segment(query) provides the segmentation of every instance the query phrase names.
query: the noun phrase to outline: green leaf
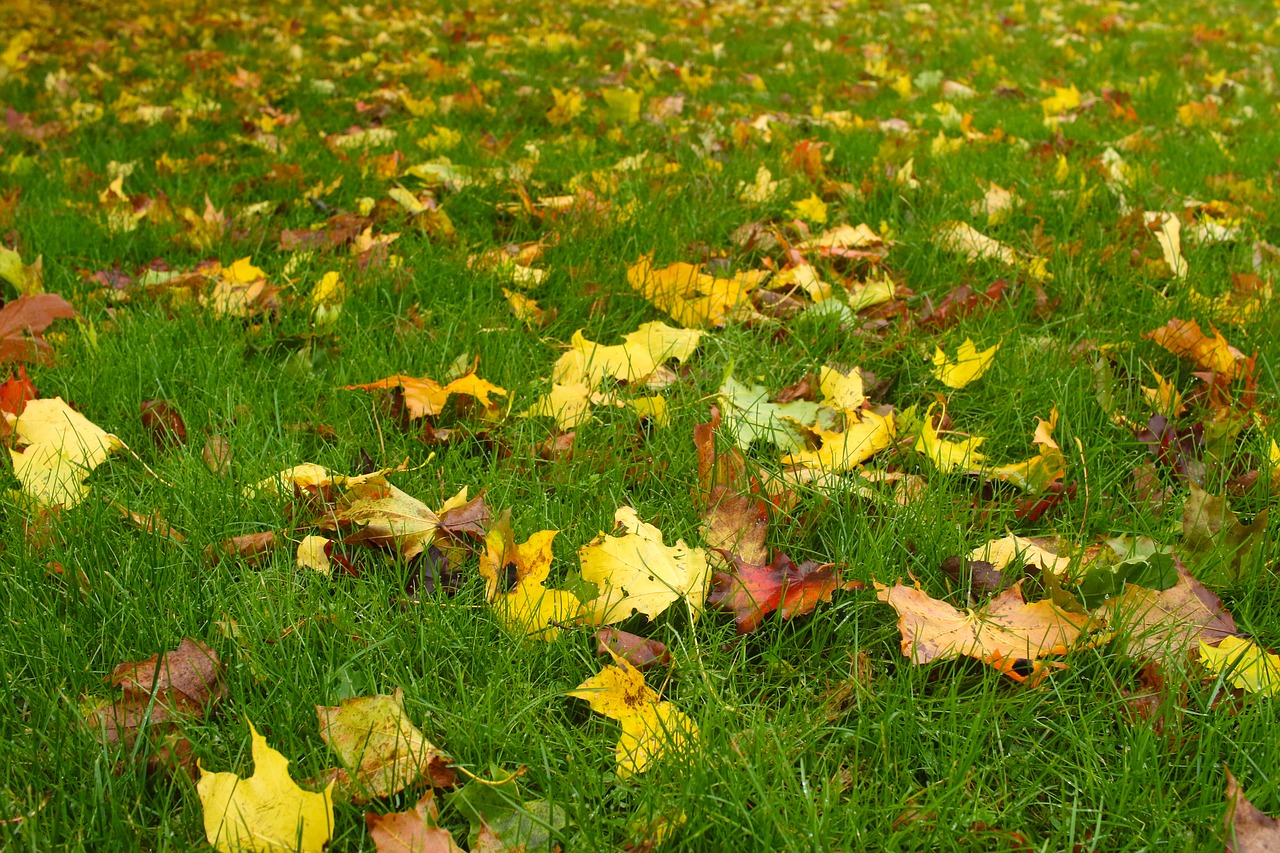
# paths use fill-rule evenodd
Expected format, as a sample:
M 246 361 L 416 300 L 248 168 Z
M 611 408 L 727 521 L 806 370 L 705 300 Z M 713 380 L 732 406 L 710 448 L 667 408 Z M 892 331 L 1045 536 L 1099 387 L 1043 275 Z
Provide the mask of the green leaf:
M 563 828 L 567 822 L 567 814 L 563 808 L 544 800 L 521 801 L 517 779 L 513 777 L 503 784 L 488 784 L 474 779 L 455 792 L 445 795 L 446 802 L 466 818 L 470 825 L 468 847 L 474 849 L 484 826 L 501 841 L 504 849 L 523 849 L 529 851 L 547 848 L 554 832 Z M 490 775 L 494 778 L 501 778 L 510 774 L 496 766 L 490 766 Z
M 1268 511 L 1264 508 L 1249 525 L 1242 524 L 1224 497 L 1211 495 L 1192 483 L 1191 492 L 1185 504 L 1182 522 L 1182 543 L 1179 549 L 1193 575 L 1207 585 L 1230 585 L 1240 580 L 1246 561 L 1263 537 L 1268 523 Z

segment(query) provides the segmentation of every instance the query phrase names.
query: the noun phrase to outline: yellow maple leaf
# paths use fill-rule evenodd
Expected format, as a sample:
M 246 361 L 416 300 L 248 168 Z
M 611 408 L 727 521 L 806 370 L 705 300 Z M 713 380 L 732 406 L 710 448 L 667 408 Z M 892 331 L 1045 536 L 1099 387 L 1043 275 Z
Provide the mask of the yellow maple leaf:
M 575 596 L 565 590 L 549 589 L 545 585 L 552 562 L 552 542 L 559 531 L 545 530 L 534 533 L 523 543 L 515 544 L 508 514 L 504 514 L 486 535 L 485 550 L 480 556 L 479 569 L 486 582 L 486 594 L 496 618 L 505 630 L 518 637 L 551 641 L 559 636 L 560 625 L 578 620 L 583 606 Z
M 841 432 L 830 431 L 819 427 L 810 428 L 821 439 L 822 445 L 816 450 L 806 450 L 783 457 L 782 464 L 797 465 L 837 473 L 849 470 L 865 461 L 875 454 L 892 446 L 896 434 L 893 414 L 880 415 L 867 409 L 856 416 L 854 412 L 846 412 L 845 430 Z
M 332 782 L 321 792 L 305 792 L 288 776 L 288 759 L 271 747 L 250 723 L 254 774 L 246 779 L 230 772 L 209 773 L 197 762 L 200 773 L 197 790 L 202 806 L 206 838 L 220 853 L 265 853 L 272 851 L 298 851 L 302 853 L 320 853 L 331 838 L 334 824 Z
M 310 294 L 310 301 L 317 306 L 339 304 L 345 299 L 345 286 L 341 279 L 340 273 L 332 270 L 324 274 L 319 282 L 314 285 Z
M 791 215 L 796 218 L 818 225 L 826 224 L 828 218 L 827 205 L 816 193 L 812 193 L 809 197 L 792 203 L 790 210 Z
M 540 397 L 526 410 L 522 413 L 522 417 L 554 417 L 560 430 L 572 430 L 589 420 L 593 398 L 597 397 L 586 383 L 580 382 L 554 383 L 550 391 Z
M 953 442 L 940 439 L 932 421 L 933 406 L 931 405 L 924 416 L 920 435 L 917 442 L 917 449 L 922 452 L 942 471 L 962 470 L 969 471 L 976 467 L 980 470 L 985 458 L 977 449 L 986 439 L 982 437 L 971 437 L 961 442 Z
M 584 111 L 583 97 L 581 92 L 574 90 L 567 92 L 552 88 L 553 107 L 546 111 L 546 118 L 554 126 L 562 126 L 571 122 Z
M 583 606 L 594 625 L 609 625 L 626 619 L 638 611 L 653 619 L 683 597 L 693 615 L 702 610 L 711 573 L 703 548 L 687 546 L 681 539 L 672 546 L 664 545 L 661 531 L 655 526 L 642 522 L 632 507 L 620 507 L 615 514 L 615 521 L 623 532 L 619 537 L 602 533 L 578 550 L 582 578 L 599 586 L 600 595 Z
M 854 412 L 860 409 L 865 400 L 863 379 L 861 374 L 856 368 L 845 374 L 829 366 L 823 366 L 819 373 L 819 387 L 824 399 L 824 403 L 833 408 Z
M 1151 371 L 1156 380 L 1157 388 L 1141 387 L 1143 394 L 1156 413 L 1172 417 L 1180 415 L 1185 409 L 1182 395 L 1172 383 L 1153 369 Z
M 979 353 L 971 339 L 967 338 L 957 349 L 956 359 L 951 361 L 942 348 L 936 346 L 933 358 L 933 376 L 949 387 L 956 389 L 962 388 L 979 378 L 988 370 L 1001 343 Z
M 1061 556 L 1038 545 L 1033 540 L 1010 534 L 1004 537 L 991 540 L 970 552 L 966 559 L 973 561 L 984 561 L 992 564 L 993 570 L 1000 571 L 1016 562 L 1018 567 L 1031 564 L 1038 565 L 1062 577 L 1071 565 L 1070 558 Z
M 656 307 L 670 315 L 679 325 L 690 328 L 720 325 L 738 313 L 752 314 L 748 298 L 766 272 L 757 271 L 742 272 L 730 277 L 718 277 L 702 273 L 700 266 L 679 262 L 657 270 L 652 267 L 652 254 L 645 254 L 629 267 L 627 274 L 629 284 Z
M 398 374 L 371 383 L 344 386 L 344 390 L 370 390 L 400 388 L 410 419 L 434 416 L 442 411 L 449 397 L 455 394 L 474 397 L 485 409 L 492 405 L 491 395 L 506 396 L 508 391 L 472 373 L 468 373 L 451 381 L 444 386 L 427 377 L 418 378 L 402 374 Z
M 1052 95 L 1041 100 L 1041 104 L 1046 117 L 1057 116 L 1077 108 L 1081 105 L 1081 93 L 1073 83 L 1067 88 L 1055 87 Z
M 1058 419 L 1058 411 L 1055 406 L 1048 420 L 1037 418 L 1037 426 L 1031 442 L 1037 447 L 1037 454 L 1022 462 L 992 468 L 986 473 L 990 477 L 1012 483 L 1032 493 L 1040 492 L 1052 482 L 1064 477 L 1067 470 L 1066 459 L 1059 446 L 1053 438 Z
M 1271 653 L 1251 640 L 1227 635 L 1216 648 L 1201 640 L 1199 647 L 1200 659 L 1213 673 L 1226 674 L 1227 680 L 1235 687 L 1254 693 L 1270 696 L 1280 695 L 1280 656 Z
M 23 263 L 19 253 L 0 244 L 0 279 L 7 281 L 17 290 L 19 296 L 29 296 L 44 292 L 43 278 L 42 255 L 29 265 Z
M 21 451 L 9 450 L 15 473 L 22 487 L 22 493 L 42 507 L 73 506 L 81 502 L 88 493 L 87 477 L 113 452 L 127 447 L 117 436 L 103 430 L 66 404 L 60 397 L 29 400 L 20 416 L 5 414 L 19 444 L 27 445 Z
M 333 530 L 354 526 L 360 529 L 345 541 L 358 541 L 377 546 L 394 546 L 406 560 L 423 552 L 433 542 L 441 517 L 423 502 L 392 485 L 383 475 L 363 478 L 358 482 L 349 480 L 336 506 L 325 515 L 321 522 L 322 529 Z M 465 499 L 466 488 L 448 502 L 442 510 Z
M 393 795 L 425 777 L 435 785 L 444 786 L 452 784 L 455 779 L 444 753 L 431 744 L 405 713 L 403 691 L 398 687 L 392 695 L 379 694 L 344 700 L 337 706 L 316 706 L 320 735 L 339 757 L 344 768 L 331 774 L 331 785 L 335 783 L 357 803 Z
M 559 384 L 583 384 L 593 391 L 606 376 L 629 383 L 638 382 L 652 374 L 658 366 L 671 358 L 681 363 L 691 356 L 700 341 L 702 333 L 697 330 L 677 329 L 660 322 L 650 322 L 642 325 L 634 332 L 624 336 L 622 345 L 603 345 L 587 340 L 580 329 L 573 335 L 569 349 L 556 363 L 553 369 L 552 382 Z
M 687 752 L 695 747 L 698 739 L 698 727 L 689 717 L 669 702 L 660 700 L 659 694 L 646 684 L 643 674 L 624 659 L 611 652 L 616 663 L 587 679 L 566 695 L 586 700 L 593 710 L 621 723 L 622 732 L 615 749 L 619 777 L 624 778 L 643 772 L 657 759 L 667 752 Z
M 848 304 L 855 313 L 871 307 L 891 301 L 895 295 L 896 289 L 894 283 L 887 275 L 882 274 L 878 277 L 855 285 L 848 291 Z
M 299 543 L 296 554 L 296 563 L 298 568 L 309 569 L 320 573 L 328 577 L 332 572 L 332 566 L 328 551 L 330 540 L 324 536 L 314 535 L 308 535 Z
M 639 120 L 643 94 L 639 91 L 627 88 L 606 88 L 601 91 L 601 95 L 605 103 L 605 114 L 606 120 L 627 124 L 633 124 Z

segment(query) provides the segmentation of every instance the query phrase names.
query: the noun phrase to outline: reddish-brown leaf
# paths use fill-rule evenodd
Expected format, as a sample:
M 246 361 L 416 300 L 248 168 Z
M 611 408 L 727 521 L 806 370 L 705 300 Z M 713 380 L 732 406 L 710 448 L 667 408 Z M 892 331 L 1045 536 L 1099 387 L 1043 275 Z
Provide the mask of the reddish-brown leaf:
M 595 634 L 598 642 L 597 655 L 608 656 L 610 652 L 624 658 L 637 669 L 642 670 L 657 665 L 667 665 L 671 659 L 666 645 L 656 640 L 639 636 L 613 628 L 602 628 Z
M 786 554 L 778 553 L 770 565 L 752 565 L 732 556 L 733 572 L 716 572 L 707 604 L 734 612 L 739 635 L 755 631 L 765 616 L 777 610 L 785 620 L 812 612 L 819 603 L 829 601 L 835 591 L 860 589 L 863 585 L 857 581 L 844 581 L 838 568 L 833 565 L 807 561 L 797 565 Z
M 366 813 L 365 818 L 370 835 L 375 845 L 375 853 L 463 853 L 448 831 L 437 826 L 437 809 L 434 803 L 434 792 L 430 788 L 412 811 L 384 814 Z
M 694 440 L 698 455 L 699 485 L 695 493 L 695 501 L 703 513 L 702 535 L 709 547 L 738 555 L 751 564 L 763 563 L 769 558 L 765 543 L 768 523 L 768 502 L 759 495 L 761 491 L 758 481 L 747 474 L 745 459 L 740 450 L 734 447 L 722 452 L 717 449 L 715 435 L 721 421 L 720 411 L 713 405 L 711 422 L 694 426 Z
M 187 438 L 186 426 L 179 412 L 167 400 L 144 400 L 140 405 L 140 412 L 142 424 L 154 444 L 161 449 L 172 446 L 181 446 L 186 444 Z
M 207 558 L 215 564 L 223 556 L 238 557 L 253 566 L 265 559 L 266 555 L 277 548 L 283 540 L 274 530 L 232 537 L 224 540 L 216 546 L 210 546 L 205 553 Z
M 937 305 L 926 310 L 919 316 L 918 321 L 921 326 L 948 327 L 964 317 L 993 307 L 1005 294 L 1009 287 L 1008 281 L 996 280 L 983 292 L 975 291 L 967 285 L 962 285 L 947 293 Z
M 203 460 L 210 471 L 216 474 L 225 472 L 229 467 L 231 460 L 231 450 L 229 442 L 225 437 L 218 435 L 210 435 L 207 440 L 202 450 Z
M 41 335 L 54 320 L 79 317 L 78 312 L 58 294 L 43 293 L 30 296 L 23 296 L 0 307 L 0 363 L 48 360 L 53 350 Z
M 442 533 L 458 539 L 467 536 L 482 540 L 492 519 L 490 511 L 485 502 L 483 492 L 474 498 L 459 506 L 445 510 L 439 516 L 438 529 Z

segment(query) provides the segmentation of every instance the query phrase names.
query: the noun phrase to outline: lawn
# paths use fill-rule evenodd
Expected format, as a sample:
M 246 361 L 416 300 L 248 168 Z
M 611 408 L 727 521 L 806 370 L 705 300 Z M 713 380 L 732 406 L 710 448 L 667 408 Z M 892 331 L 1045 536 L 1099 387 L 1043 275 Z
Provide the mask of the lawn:
M 0 440 L 11 450 L 0 464 L 0 846 L 15 850 L 224 850 L 256 831 L 261 849 L 396 850 L 1219 850 L 1234 837 L 1227 771 L 1262 812 L 1280 815 L 1278 549 L 1266 517 L 1280 491 L 1275 280 L 1280 269 L 1277 18 L 1273 3 L 807 2 L 370 4 L 14 1 L 0 7 Z M 597 633 L 611 629 L 663 644 L 607 655 Z M 258 782 L 272 802 L 243 819 Z

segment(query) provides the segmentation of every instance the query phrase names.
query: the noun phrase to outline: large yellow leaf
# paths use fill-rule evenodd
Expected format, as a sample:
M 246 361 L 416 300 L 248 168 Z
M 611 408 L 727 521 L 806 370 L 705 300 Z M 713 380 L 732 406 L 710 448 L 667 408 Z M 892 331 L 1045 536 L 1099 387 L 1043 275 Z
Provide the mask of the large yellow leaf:
M 931 405 L 924 416 L 917 448 L 922 452 L 942 471 L 964 470 L 965 471 L 980 470 L 985 458 L 977 449 L 986 440 L 981 437 L 971 437 L 961 442 L 953 442 L 940 439 L 932 420 L 933 405 Z
M 124 443 L 116 436 L 105 431 L 71 408 L 59 397 L 28 401 L 20 416 L 7 415 L 18 443 L 27 445 L 21 452 L 10 450 L 15 473 L 22 486 L 22 492 L 41 506 L 74 506 L 83 500 L 89 490 L 85 482 L 90 473 L 112 452 L 125 448 Z
M 960 611 L 947 602 L 934 599 L 919 589 L 898 583 L 891 587 L 877 584 L 878 598 L 898 611 L 902 653 L 917 665 L 966 655 L 983 661 L 1017 681 L 1026 677 L 1014 670 L 1019 660 L 1031 661 L 1036 675 L 1042 670 L 1041 656 L 1064 653 L 1073 647 L 1090 620 L 1087 615 L 1065 612 L 1048 600 L 1027 604 L 1023 598 L 1020 582 L 1000 594 L 981 609 Z
M 846 374 L 828 366 L 823 366 L 819 373 L 819 385 L 825 404 L 833 408 L 855 412 L 860 409 L 865 399 L 863 377 L 856 368 Z
M 480 558 L 479 569 L 486 582 L 486 594 L 496 617 L 505 630 L 519 637 L 551 641 L 559 635 L 559 625 L 578 620 L 583 606 L 573 594 L 563 590 L 549 589 L 545 586 L 552 562 L 552 542 L 559 531 L 547 530 L 534 533 L 523 543 L 515 543 L 508 516 L 504 515 L 486 535 L 486 547 Z
M 1228 681 L 1234 686 L 1249 692 L 1272 696 L 1280 695 L 1280 656 L 1269 652 L 1253 641 L 1234 636 L 1226 636 L 1216 648 L 1201 640 L 1199 647 L 1200 660 L 1213 672 L 1219 674 L 1225 673 Z
M 699 328 L 720 325 L 738 313 L 752 314 L 748 298 L 766 272 L 754 271 L 739 273 L 731 277 L 717 277 L 702 272 L 699 266 L 686 263 L 676 263 L 655 271 L 652 265 L 652 254 L 643 256 L 628 269 L 627 278 L 631 287 L 682 326 Z
M 581 383 L 594 390 L 605 377 L 635 383 L 649 376 L 661 364 L 670 359 L 683 362 L 694 352 L 701 338 L 702 331 L 677 329 L 660 322 L 650 322 L 642 325 L 635 331 L 624 336 L 625 343 L 620 345 L 603 345 L 587 340 L 580 329 L 572 336 L 570 348 L 555 364 L 552 379 L 554 383 L 563 384 Z
M 231 772 L 209 773 L 198 763 L 200 774 L 197 791 L 203 807 L 204 824 L 208 841 L 221 853 L 266 853 L 270 851 L 299 851 L 303 853 L 320 853 L 331 837 L 334 825 L 332 783 L 321 792 L 307 792 L 296 785 L 288 774 L 288 760 L 268 744 L 250 723 L 254 772 L 249 778 L 242 778 Z
M 652 525 L 642 522 L 632 507 L 620 507 L 615 514 L 615 520 L 623 530 L 623 536 L 614 536 L 602 533 L 579 550 L 582 578 L 599 586 L 600 596 L 585 605 L 593 625 L 607 625 L 619 622 L 638 612 L 654 618 L 683 597 L 695 612 L 702 609 L 711 573 L 704 549 L 687 546 L 681 539 L 672 546 L 664 545 L 661 531 Z
M 895 424 L 892 412 L 882 416 L 866 409 L 858 417 L 852 412 L 846 412 L 846 429 L 842 432 L 829 431 L 816 426 L 812 430 L 823 442 L 817 450 L 806 450 L 783 457 L 782 464 L 801 465 L 835 473 L 849 470 L 865 461 L 875 454 L 892 446 L 895 436 Z
M 410 419 L 439 415 L 451 395 L 464 395 L 474 397 L 481 406 L 488 407 L 492 404 L 491 395 L 506 396 L 508 391 L 469 372 L 443 386 L 428 377 L 417 378 L 402 374 L 397 374 L 371 383 L 344 386 L 344 390 L 368 390 L 400 388 Z
M 593 710 L 619 722 L 623 731 L 615 748 L 619 777 L 625 778 L 644 771 L 658 758 L 667 752 L 685 752 L 695 747 L 699 729 L 689 717 L 669 702 L 661 701 L 658 693 L 646 684 L 643 674 L 624 659 L 612 653 L 616 664 L 587 679 L 567 694 L 587 701 Z
M 979 378 L 988 370 L 1000 345 L 999 343 L 979 353 L 971 339 L 968 338 L 959 346 L 956 359 L 952 361 L 940 347 L 935 347 L 933 376 L 949 387 L 957 389 L 962 388 Z
M 380 694 L 345 700 L 338 706 L 316 706 L 320 735 L 338 755 L 344 768 L 333 773 L 332 780 L 357 803 L 393 795 L 425 777 L 435 786 L 448 786 L 454 782 L 454 774 L 444 753 L 431 744 L 405 714 L 403 691 L 398 688 L 392 695 Z

